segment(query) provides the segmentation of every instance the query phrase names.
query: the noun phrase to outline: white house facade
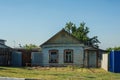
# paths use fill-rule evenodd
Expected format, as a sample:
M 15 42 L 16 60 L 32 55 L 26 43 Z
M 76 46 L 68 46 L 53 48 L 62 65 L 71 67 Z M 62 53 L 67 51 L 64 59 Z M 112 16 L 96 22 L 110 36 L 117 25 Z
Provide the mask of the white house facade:
M 83 59 L 84 49 L 84 45 L 78 40 L 63 29 L 55 35 L 43 44 L 41 45 L 42 51 L 42 62 L 43 66 L 61 66 L 74 65 L 78 65 L 82 67 L 84 63 L 82 62 L 84 62 Z

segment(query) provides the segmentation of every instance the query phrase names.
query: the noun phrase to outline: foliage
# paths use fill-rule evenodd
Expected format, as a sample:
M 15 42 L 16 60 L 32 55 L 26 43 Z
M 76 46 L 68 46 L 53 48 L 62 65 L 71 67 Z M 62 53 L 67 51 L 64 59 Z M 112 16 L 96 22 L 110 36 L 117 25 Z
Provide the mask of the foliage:
M 34 49 L 39 47 L 33 44 L 27 44 L 24 46 L 22 47 L 28 50 Z
M 120 51 L 120 46 L 118 47 L 112 47 L 105 49 L 109 52 L 113 50 L 118 51 Z
M 88 27 L 84 25 L 86 24 L 84 22 L 80 23 L 79 27 L 77 27 L 74 23 L 70 22 L 68 22 L 67 24 L 66 22 L 65 30 L 69 33 L 73 35 L 75 37 L 86 45 L 90 45 L 98 47 L 97 46 L 99 45 L 97 44 L 101 42 L 99 41 L 97 36 L 91 37 L 93 38 L 88 37 L 88 33 L 90 32 Z

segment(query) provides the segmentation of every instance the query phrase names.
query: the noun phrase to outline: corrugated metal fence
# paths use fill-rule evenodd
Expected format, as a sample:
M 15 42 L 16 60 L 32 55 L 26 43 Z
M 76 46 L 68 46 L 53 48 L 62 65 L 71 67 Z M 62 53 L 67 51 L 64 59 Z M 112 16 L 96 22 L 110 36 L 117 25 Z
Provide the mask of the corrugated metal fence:
M 109 55 L 109 71 L 117 73 L 120 73 L 120 51 L 111 51 Z

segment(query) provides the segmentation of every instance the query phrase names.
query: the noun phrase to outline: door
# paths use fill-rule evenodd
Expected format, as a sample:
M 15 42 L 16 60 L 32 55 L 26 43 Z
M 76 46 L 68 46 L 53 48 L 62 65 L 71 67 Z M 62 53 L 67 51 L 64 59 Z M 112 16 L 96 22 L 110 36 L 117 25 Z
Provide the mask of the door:
M 96 51 L 89 51 L 89 67 L 96 67 L 96 60 L 97 62 L 96 57 Z

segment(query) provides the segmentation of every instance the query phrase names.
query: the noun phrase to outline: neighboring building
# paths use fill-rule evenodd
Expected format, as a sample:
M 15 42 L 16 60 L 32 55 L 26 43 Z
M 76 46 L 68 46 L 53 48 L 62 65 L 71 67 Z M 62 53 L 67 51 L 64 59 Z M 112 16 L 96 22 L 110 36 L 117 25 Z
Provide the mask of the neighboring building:
M 0 39 L 0 44 L 6 45 L 5 44 L 6 40 Z
M 47 41 L 41 45 L 42 53 L 42 66 L 62 66 L 73 65 L 77 65 L 81 67 L 100 67 L 101 65 L 101 58 L 102 54 L 100 49 L 89 46 L 91 47 L 89 47 L 80 42 L 80 41 L 73 36 L 63 29 L 61 31 L 56 34 Z
M 9 47 L 5 45 L 5 41 L 7 40 L 4 40 L 0 39 L 0 65 L 3 66 L 9 66 L 11 63 L 11 58 L 12 48 Z

